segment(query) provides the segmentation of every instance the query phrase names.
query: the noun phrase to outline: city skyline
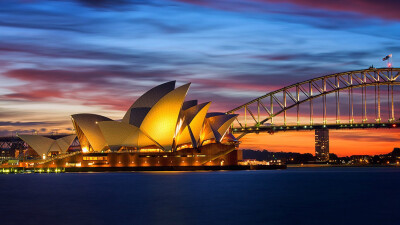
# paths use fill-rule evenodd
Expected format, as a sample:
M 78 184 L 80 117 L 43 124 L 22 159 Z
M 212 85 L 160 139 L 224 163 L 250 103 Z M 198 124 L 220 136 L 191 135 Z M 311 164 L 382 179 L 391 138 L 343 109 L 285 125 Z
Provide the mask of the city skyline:
M 296 82 L 332 73 L 366 68 L 370 66 L 383 67 L 382 57 L 393 53 L 395 68 L 400 49 L 398 45 L 400 17 L 394 9 L 400 4 L 395 1 L 388 1 L 384 4 L 372 1 L 336 3 L 313 1 L 228 1 L 98 1 L 5 1 L 0 3 L 0 117 L 0 136 L 37 131 L 41 133 L 58 132 L 71 132 L 70 115 L 77 113 L 93 113 L 105 115 L 113 119 L 121 118 L 132 102 L 150 87 L 175 78 L 180 85 L 187 82 L 193 83 L 188 97 L 198 98 L 200 102 L 211 101 L 210 111 L 227 111 L 254 98 Z M 330 152 L 340 155 L 385 153 L 394 148 L 400 140 L 397 130 L 381 130 L 372 133 L 370 130 L 330 131 Z M 294 132 L 285 134 L 270 134 L 250 135 L 243 138 L 242 148 L 264 149 L 280 151 L 314 152 L 314 132 Z

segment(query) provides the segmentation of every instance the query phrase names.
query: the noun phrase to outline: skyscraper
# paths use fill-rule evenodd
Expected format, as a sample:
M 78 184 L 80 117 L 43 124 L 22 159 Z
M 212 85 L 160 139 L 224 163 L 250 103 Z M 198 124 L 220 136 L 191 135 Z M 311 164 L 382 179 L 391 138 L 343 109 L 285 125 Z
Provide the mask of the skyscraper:
M 329 161 L 329 130 L 327 129 L 316 129 L 315 132 L 315 154 L 317 161 L 321 161 L 326 162 L 324 161 Z

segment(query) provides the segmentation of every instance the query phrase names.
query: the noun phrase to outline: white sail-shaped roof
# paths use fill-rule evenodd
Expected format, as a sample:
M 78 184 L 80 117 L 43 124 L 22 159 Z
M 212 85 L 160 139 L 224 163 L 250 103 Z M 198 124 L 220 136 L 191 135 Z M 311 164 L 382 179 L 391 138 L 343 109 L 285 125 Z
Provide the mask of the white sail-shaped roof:
M 34 150 L 38 153 L 39 156 L 42 156 L 43 154 L 47 155 L 49 151 L 59 151 L 60 149 L 55 146 L 54 147 L 55 141 L 54 139 L 53 139 L 37 135 L 18 135 L 18 137 L 22 139 L 25 142 Z
M 113 150 L 118 150 L 121 146 L 130 147 L 134 147 L 139 148 L 147 146 L 157 145 L 157 143 L 152 140 L 148 137 L 142 132 L 141 132 L 139 128 L 129 124 L 121 122 L 113 121 L 98 122 L 99 127 L 103 134 L 108 146 Z
M 197 147 L 199 142 L 200 136 L 203 126 L 206 115 L 211 103 L 212 102 L 207 102 L 202 104 L 193 106 L 187 109 L 183 112 L 185 120 L 184 123 L 184 127 L 177 139 L 177 143 L 178 145 L 186 143 L 192 143 L 192 146 Z
M 143 114 L 144 110 L 138 111 L 133 110 L 131 109 L 138 108 L 145 108 L 149 109 L 153 107 L 160 99 L 173 90 L 174 90 L 175 86 L 175 81 L 169 81 L 171 82 L 164 83 L 153 88 L 148 91 L 136 100 L 132 105 L 127 111 L 122 120 L 122 122 L 127 123 L 133 124 L 133 125 L 140 126 L 140 124 L 138 125 L 138 121 L 141 122 L 142 120 L 135 120 L 134 117 L 136 116 L 135 113 L 139 113 L 138 117 L 144 118 Z M 145 115 L 146 115 L 149 110 L 148 109 Z
M 99 122 L 106 121 L 113 121 L 106 117 L 94 114 L 76 114 L 71 116 L 73 121 L 74 126 L 80 143 L 82 147 L 82 149 L 86 147 L 87 149 L 90 145 L 93 151 L 103 151 L 106 147 L 106 142 L 98 125 Z
M 173 140 L 177 131 L 181 128 L 177 128 L 177 124 L 182 124 L 178 120 L 180 114 L 181 108 L 188 90 L 190 86 L 190 82 L 188 84 L 181 86 L 170 92 L 160 99 L 151 109 L 147 114 L 140 126 L 140 130 L 147 134 L 150 137 L 162 146 L 164 150 L 168 150 L 172 149 Z
M 218 142 L 220 142 L 225 134 L 229 127 L 236 118 L 239 115 L 235 114 L 213 113 L 208 113 L 206 117 L 206 121 L 202 137 L 202 141 L 214 138 Z
M 238 115 L 232 115 L 230 117 L 226 118 L 225 124 L 224 122 L 217 130 L 219 135 L 217 139 L 218 142 L 221 142 L 228 130 L 231 125 L 234 121 Z M 214 132 L 214 136 L 216 137 L 215 132 L 215 128 L 217 128 L 217 126 L 214 126 L 212 123 L 211 126 Z
M 63 137 L 55 140 L 61 151 L 62 152 L 66 152 L 71 145 L 74 140 L 75 140 L 76 136 L 77 135 L 69 135 L 64 137 Z
M 18 137 L 19 137 L 24 141 L 34 150 L 41 156 L 44 154 L 46 155 L 50 152 L 53 151 L 62 153 L 66 152 L 73 141 L 76 137 L 76 135 L 71 135 L 54 140 L 56 139 L 54 139 L 38 135 L 18 135 Z
M 80 143 L 83 149 L 87 149 L 95 151 L 101 151 L 109 148 L 113 150 L 119 149 L 124 146 L 138 148 L 158 146 L 160 148 L 168 151 L 177 146 L 191 142 L 193 147 L 199 147 L 205 140 L 214 139 L 218 142 L 220 142 L 231 124 L 238 115 L 227 115 L 224 113 L 207 113 L 210 105 L 209 102 L 197 105 L 197 100 L 184 101 L 190 85 L 190 83 L 182 86 L 175 89 L 175 81 L 171 81 L 160 85 L 150 90 L 140 97 L 133 103 L 120 122 L 115 121 L 103 116 L 92 114 L 80 114 L 72 115 L 72 120 Z M 55 143 L 63 149 L 67 148 L 68 141 L 59 140 Z M 47 148 L 54 148 L 51 144 Z

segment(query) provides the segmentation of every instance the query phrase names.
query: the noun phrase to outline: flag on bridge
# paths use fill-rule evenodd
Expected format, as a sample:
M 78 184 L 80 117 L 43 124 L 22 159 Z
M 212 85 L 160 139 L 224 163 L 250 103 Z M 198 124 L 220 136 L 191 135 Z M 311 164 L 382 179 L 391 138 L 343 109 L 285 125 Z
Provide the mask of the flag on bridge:
M 386 56 L 382 59 L 383 61 L 387 60 L 392 57 L 392 54 Z

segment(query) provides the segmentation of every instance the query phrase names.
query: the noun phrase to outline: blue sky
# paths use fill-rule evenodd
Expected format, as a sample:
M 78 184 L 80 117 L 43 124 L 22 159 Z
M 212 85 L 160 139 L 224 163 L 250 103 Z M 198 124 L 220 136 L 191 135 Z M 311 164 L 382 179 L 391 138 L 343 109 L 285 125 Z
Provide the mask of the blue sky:
M 197 98 L 203 101 L 212 100 L 211 110 L 226 111 L 265 93 L 295 82 L 331 73 L 367 68 L 372 65 L 383 67 L 382 57 L 391 53 L 396 67 L 396 55 L 400 55 L 400 15 L 396 10 L 400 5 L 395 1 L 325 1 L 303 0 L 270 1 L 266 0 L 138 1 L 42 1 L 38 0 L 12 1 L 0 1 L 0 122 L 1 134 L 37 130 L 48 132 L 56 130 L 61 132 L 71 128 L 69 115 L 84 112 L 102 114 L 118 120 L 134 100 L 149 88 L 163 82 L 176 79 L 178 83 L 193 82 L 187 98 Z

